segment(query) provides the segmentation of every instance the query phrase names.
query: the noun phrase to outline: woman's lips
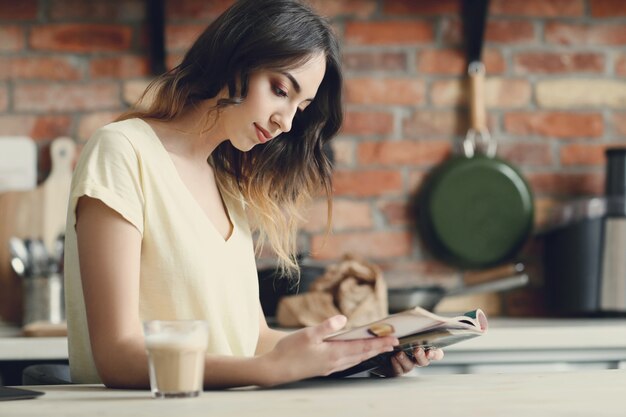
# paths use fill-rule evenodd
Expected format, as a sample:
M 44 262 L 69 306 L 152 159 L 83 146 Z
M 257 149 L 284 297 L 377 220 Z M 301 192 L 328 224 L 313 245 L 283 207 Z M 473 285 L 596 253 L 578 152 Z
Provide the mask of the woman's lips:
M 268 141 L 272 138 L 271 134 L 264 129 L 259 126 L 255 123 L 254 122 L 255 129 L 256 127 L 257 136 L 260 142 L 264 143 Z

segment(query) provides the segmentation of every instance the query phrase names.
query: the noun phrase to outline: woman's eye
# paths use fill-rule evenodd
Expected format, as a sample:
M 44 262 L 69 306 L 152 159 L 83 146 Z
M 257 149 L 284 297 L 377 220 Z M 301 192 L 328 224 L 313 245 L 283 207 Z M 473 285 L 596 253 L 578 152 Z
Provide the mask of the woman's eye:
M 287 92 L 278 86 L 274 86 L 273 89 L 273 91 L 277 96 L 282 97 L 287 97 Z

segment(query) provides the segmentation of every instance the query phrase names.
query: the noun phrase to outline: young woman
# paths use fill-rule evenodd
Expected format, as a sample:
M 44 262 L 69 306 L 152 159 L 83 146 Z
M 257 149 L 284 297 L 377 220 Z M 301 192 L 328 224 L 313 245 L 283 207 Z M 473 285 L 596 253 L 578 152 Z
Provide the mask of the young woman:
M 82 383 L 102 382 L 110 387 L 149 387 L 148 372 L 141 322 L 150 319 L 203 319 L 209 323 L 209 347 L 205 363 L 205 387 L 268 386 L 336 372 L 392 348 L 398 341 L 390 337 L 348 342 L 323 342 L 324 337 L 342 328 L 347 319 L 338 315 L 317 326 L 287 334 L 268 328 L 260 306 L 253 244 L 247 219 L 251 217 L 260 234 L 259 243 L 269 242 L 284 269 L 296 268 L 294 258 L 299 209 L 320 189 L 330 196 L 330 164 L 321 148 L 340 128 L 342 118 L 340 58 L 337 42 L 328 23 L 300 3 L 290 0 L 239 0 L 211 24 L 192 46 L 180 65 L 157 79 L 148 90 L 153 99 L 146 110 L 133 111 L 97 131 L 82 151 L 73 179 L 67 223 L 65 273 L 71 380 Z M 389 364 L 388 375 L 401 375 L 416 366 L 405 354 L 399 354 Z M 442 357 L 442 351 L 423 352 L 415 352 L 418 366 Z

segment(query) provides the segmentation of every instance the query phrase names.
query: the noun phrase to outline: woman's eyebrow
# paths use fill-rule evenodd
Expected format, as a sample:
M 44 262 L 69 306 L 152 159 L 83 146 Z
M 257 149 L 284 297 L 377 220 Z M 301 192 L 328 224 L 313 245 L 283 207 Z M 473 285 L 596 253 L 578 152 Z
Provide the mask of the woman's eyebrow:
M 288 78 L 291 82 L 296 92 L 296 93 L 300 93 L 301 89 L 300 85 L 293 75 L 288 72 L 284 71 L 280 73 Z M 309 98 L 304 100 L 305 101 L 313 101 L 313 98 Z
M 296 92 L 299 93 L 300 93 L 301 89 L 300 85 L 293 75 L 292 75 L 288 72 L 284 71 L 280 73 L 285 76 L 290 80 L 293 85 Z

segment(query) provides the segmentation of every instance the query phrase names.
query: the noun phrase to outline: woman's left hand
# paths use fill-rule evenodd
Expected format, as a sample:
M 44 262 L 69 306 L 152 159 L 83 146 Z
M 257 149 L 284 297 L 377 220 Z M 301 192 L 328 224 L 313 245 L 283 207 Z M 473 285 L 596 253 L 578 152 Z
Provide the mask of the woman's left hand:
M 377 368 L 371 372 L 380 376 L 392 377 L 404 375 L 414 369 L 414 367 L 421 367 L 428 366 L 432 360 L 441 360 L 444 356 L 443 350 L 439 349 L 434 349 L 424 350 L 423 348 L 419 347 L 414 349 L 412 353 L 413 359 L 403 351 L 396 352 L 392 357 L 388 365 L 383 367 Z

